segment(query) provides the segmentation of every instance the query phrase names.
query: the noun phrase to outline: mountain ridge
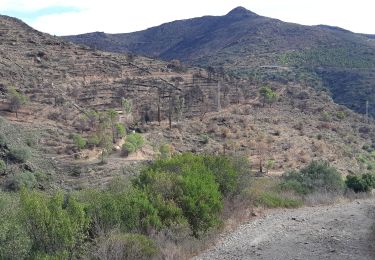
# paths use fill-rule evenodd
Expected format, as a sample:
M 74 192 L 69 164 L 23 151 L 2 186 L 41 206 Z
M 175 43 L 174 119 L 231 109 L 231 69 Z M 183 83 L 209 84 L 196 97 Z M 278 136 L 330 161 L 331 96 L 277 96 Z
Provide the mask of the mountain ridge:
M 18 125 L 20 134 L 25 130 L 37 130 L 40 134 L 38 141 L 38 150 L 31 162 L 34 167 L 50 173 L 59 185 L 66 187 L 76 187 L 81 184 L 100 185 L 123 171 L 123 166 L 130 166 L 132 158 L 138 162 L 157 158 L 159 146 L 170 144 L 176 152 L 185 152 L 219 154 L 224 153 L 247 156 L 255 163 L 259 161 L 259 141 L 270 145 L 267 157 L 275 162 L 274 167 L 279 171 L 301 167 L 311 160 L 326 159 L 333 163 L 341 173 L 358 172 L 372 160 L 357 160 L 357 156 L 373 157 L 362 147 L 375 147 L 374 124 L 346 108 L 333 103 L 327 93 L 299 84 L 268 81 L 267 85 L 277 98 L 266 106 L 259 90 L 264 85 L 249 78 L 238 78 L 226 73 L 194 67 L 187 67 L 176 61 L 167 62 L 138 56 L 104 52 L 67 42 L 58 37 L 38 32 L 15 19 L 0 18 L 0 119 L 5 118 L 0 125 L 5 128 L 7 137 Z M 111 109 L 122 113 L 122 99 L 132 100 L 133 105 L 131 115 L 132 121 L 123 121 L 130 131 L 139 131 L 146 140 L 146 146 L 139 157 L 122 158 L 118 146 L 110 157 L 106 166 L 100 165 L 99 155 L 102 148 L 94 143 L 82 150 L 78 150 L 73 141 L 77 134 L 89 142 L 97 134 L 96 120 L 91 121 L 93 114 L 101 115 Z M 15 114 L 9 105 L 9 95 L 13 89 L 26 96 L 28 100 Z M 6 183 L 12 175 L 0 176 L 0 183 Z M 14 164 L 22 171 L 23 164 Z M 5 153 L 0 146 L 0 158 Z M 11 141 L 17 141 L 16 137 L 10 137 Z M 25 141 L 31 137 L 24 136 Z
M 342 28 L 327 25 L 307 26 L 283 22 L 279 20 L 258 15 L 239 6 L 223 16 L 206 16 L 167 23 L 138 32 L 122 34 L 92 34 L 64 37 L 64 39 L 103 50 L 124 53 L 132 52 L 141 55 L 167 60 L 172 60 L 176 59 L 188 64 L 203 67 L 223 68 L 226 72 L 243 77 L 251 77 L 254 81 L 265 82 L 272 80 L 287 82 L 293 82 L 327 89 L 337 103 L 344 104 L 358 112 L 364 113 L 365 109 L 363 99 L 367 99 L 371 104 L 375 104 L 375 94 L 371 94 L 371 90 L 375 88 L 375 84 L 372 76 L 375 72 L 375 45 L 374 36 L 354 33 Z M 370 114 L 375 115 L 375 105 L 370 107 Z

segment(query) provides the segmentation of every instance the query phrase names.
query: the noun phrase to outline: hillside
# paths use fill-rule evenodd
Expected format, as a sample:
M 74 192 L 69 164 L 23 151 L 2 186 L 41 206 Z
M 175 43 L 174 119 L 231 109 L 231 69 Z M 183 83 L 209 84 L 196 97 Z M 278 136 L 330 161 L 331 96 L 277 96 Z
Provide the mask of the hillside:
M 375 65 L 375 43 L 372 35 L 356 34 L 340 28 L 322 25 L 314 26 L 304 26 L 260 16 L 239 6 L 224 16 L 208 16 L 168 23 L 142 31 L 131 33 L 122 34 L 90 33 L 81 35 L 64 37 L 69 41 L 87 45 L 102 50 L 124 53 L 129 52 L 169 60 L 177 59 L 188 64 L 204 67 L 213 67 L 219 70 L 223 67 L 228 73 L 248 77 L 255 82 L 265 82 L 270 80 L 278 82 L 295 82 L 308 85 L 317 88 L 327 88 L 335 101 L 361 113 L 365 112 L 365 100 L 369 100 L 371 104 L 375 103 L 374 85 Z M 370 105 L 370 114 L 375 115 L 375 106 Z
M 262 85 L 249 80 L 235 78 L 227 74 L 211 73 L 198 68 L 187 68 L 176 61 L 168 62 L 137 56 L 103 52 L 63 41 L 59 38 L 38 32 L 16 19 L 0 15 L 0 113 L 6 146 L 0 146 L 0 157 L 5 160 L 14 147 L 29 146 L 32 154 L 26 162 L 10 161 L 14 172 L 0 176 L 3 183 L 24 170 L 47 172 L 56 185 L 69 189 L 76 189 L 93 185 L 105 185 L 114 175 L 132 175 L 142 163 L 157 158 L 162 145 L 169 144 L 175 152 L 222 153 L 242 155 L 251 159 L 255 172 L 259 167 L 259 161 L 274 161 L 271 174 L 280 175 L 284 170 L 302 167 L 312 160 L 322 159 L 330 161 L 343 174 L 358 173 L 374 166 L 373 150 L 375 141 L 373 120 L 368 123 L 363 117 L 341 106 L 336 105 L 325 92 L 319 92 L 305 85 L 269 82 L 271 88 L 278 98 L 264 106 L 258 91 Z M 106 164 L 100 164 L 101 147 L 95 144 L 79 150 L 74 146 L 73 137 L 78 134 L 89 142 L 100 128 L 90 119 L 94 112 L 100 114 L 114 108 L 119 114 L 119 122 L 125 124 L 128 132 L 138 131 L 145 139 L 145 145 L 140 151 L 124 159 L 118 150 L 122 140 L 115 144 Z M 12 88 L 29 99 L 18 111 L 18 117 L 9 107 Z M 124 98 L 132 101 L 131 121 L 123 114 L 121 103 Z M 30 133 L 36 136 L 29 145 Z M 168 121 L 170 116 L 172 120 L 171 130 Z M 20 133 L 12 132 L 13 127 Z

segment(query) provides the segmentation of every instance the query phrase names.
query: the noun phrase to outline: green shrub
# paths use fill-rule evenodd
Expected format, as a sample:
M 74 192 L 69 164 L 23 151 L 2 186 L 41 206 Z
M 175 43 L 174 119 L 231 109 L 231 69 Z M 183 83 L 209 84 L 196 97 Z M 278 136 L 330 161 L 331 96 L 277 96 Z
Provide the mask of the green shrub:
M 192 169 L 184 173 L 183 177 L 178 183 L 182 191 L 182 193 L 177 200 L 178 205 L 182 208 L 185 217 L 187 218 L 193 232 L 194 236 L 199 236 L 201 232 L 204 232 L 215 226 L 219 223 L 219 213 L 223 206 L 222 197 L 219 191 L 219 186 L 215 181 L 215 177 L 207 172 L 201 171 L 204 169 L 196 168 L 193 165 Z
M 375 174 L 366 173 L 368 174 L 364 174 L 363 173 L 362 178 L 366 184 L 367 185 L 371 188 L 369 189 L 375 188 Z
M 262 193 L 258 201 L 258 203 L 265 206 L 269 208 L 292 208 L 299 207 L 303 205 L 303 201 L 284 197 L 279 194 L 278 194 L 271 192 L 265 192 L 263 193 Z
M 34 175 L 36 179 L 37 182 L 40 183 L 47 182 L 49 178 L 44 172 L 39 171 L 34 174 Z
M 216 182 L 219 184 L 219 188 L 222 194 L 225 196 L 231 193 L 235 192 L 239 184 L 238 181 L 239 181 L 238 174 L 234 167 L 234 166 L 229 158 L 224 156 L 205 156 L 203 160 L 208 169 L 214 174 Z
M 369 186 L 367 185 L 366 184 L 360 176 L 352 176 L 348 175 L 346 179 L 346 184 L 348 188 L 353 190 L 357 193 L 358 192 L 365 192 L 369 191 Z
M 131 133 L 131 134 L 127 136 L 126 141 L 129 143 L 133 144 L 136 149 L 137 150 L 141 148 L 144 144 L 144 140 L 141 134 L 137 133 Z
M 85 148 L 87 143 L 87 141 L 79 135 L 77 134 L 73 136 L 73 140 L 75 147 L 79 150 L 81 150 Z
M 25 141 L 27 145 L 27 146 L 31 147 L 35 147 L 37 145 L 37 141 L 36 137 L 28 137 Z
M 31 152 L 30 150 L 26 148 L 22 148 L 18 147 L 19 148 L 14 148 L 10 150 L 9 155 L 10 159 L 21 163 L 25 163 L 31 156 Z
M 268 174 L 268 171 L 274 167 L 275 161 L 273 160 L 267 160 L 265 163 L 265 167 Z
M 136 150 L 135 146 L 131 143 L 126 141 L 122 146 L 122 153 L 124 156 L 128 156 L 130 154 L 135 152 Z
M 36 186 L 37 182 L 37 181 L 33 173 L 31 172 L 26 171 L 14 175 L 7 181 L 6 186 L 9 190 L 16 191 L 17 191 L 24 187 L 25 188 L 30 190 L 34 188 Z
M 347 187 L 357 193 L 360 192 L 367 192 L 374 188 L 375 188 L 375 175 L 371 174 L 365 174 L 361 176 L 348 175 L 345 182 Z
M 33 254 L 32 259 L 45 260 L 54 260 L 69 259 L 70 256 L 68 251 L 63 251 L 52 253 L 54 252 L 47 253 L 38 251 Z
M 138 189 L 134 189 L 127 192 L 115 192 L 103 191 L 105 192 L 93 191 L 87 192 L 83 194 L 84 198 L 83 200 L 88 204 L 88 213 L 90 217 L 94 222 L 93 226 L 97 229 L 92 231 L 95 233 L 107 232 L 113 229 L 118 228 L 125 232 L 145 232 L 150 227 L 157 229 L 161 227 L 161 222 L 159 217 L 157 214 L 157 209 L 152 205 L 145 192 Z
M 0 133 L 0 147 L 7 145 L 6 144 L 6 140 L 3 134 Z
M 210 138 L 209 137 L 207 134 L 203 134 L 201 137 L 201 143 L 204 144 L 208 144 Z
M 2 160 L 0 158 L 0 174 L 3 174 L 5 172 L 6 168 L 6 163 Z
M 346 113 L 342 111 L 340 111 L 336 113 L 336 117 L 341 120 L 346 118 Z
M 289 179 L 291 180 L 286 180 L 281 183 L 280 186 L 281 190 L 288 191 L 293 191 L 297 193 L 297 194 L 304 195 L 308 194 L 309 192 L 308 188 L 302 184 L 303 183 L 295 179 Z
M 252 167 L 251 162 L 247 157 L 241 156 L 231 156 L 233 157 L 229 157 L 229 158 L 234 169 L 237 173 L 238 177 L 240 177 L 249 176 L 251 173 L 251 169 Z
M 70 197 L 64 199 L 63 193 L 57 193 L 51 197 L 35 191 L 31 192 L 24 189 L 21 192 L 21 207 L 23 215 L 23 219 L 29 236 L 33 238 L 32 245 L 35 254 L 63 255 L 68 251 L 72 256 L 75 250 L 77 251 L 86 237 L 89 223 L 85 210 L 83 205 L 77 202 L 74 198 Z
M 198 236 L 202 233 L 215 226 L 219 223 L 219 213 L 223 206 L 219 185 L 213 172 L 204 162 L 205 157 L 191 154 L 183 154 L 175 156 L 167 160 L 158 160 L 147 169 L 142 172 L 138 179 L 134 180 L 134 184 L 141 189 L 146 190 L 151 198 L 158 198 L 158 201 L 151 199 L 163 213 L 162 219 L 164 223 L 170 223 L 177 219 L 177 222 L 183 222 L 178 208 L 182 209 L 182 214 L 189 224 L 194 236 Z M 212 157 L 209 165 L 217 162 Z M 223 176 L 220 177 L 225 180 Z
M 323 112 L 321 116 L 321 120 L 326 122 L 330 122 L 331 120 L 331 114 L 327 112 Z
M 160 154 L 160 159 L 167 159 L 171 158 L 172 154 L 173 148 L 172 146 L 168 144 L 163 144 L 165 145 L 160 146 L 159 150 Z
M 365 144 L 362 146 L 362 149 L 370 153 L 373 151 L 373 147 L 371 145 Z
M 201 167 L 202 171 L 213 175 L 216 181 L 219 185 L 220 191 L 223 195 L 227 195 L 234 192 L 238 186 L 238 181 L 239 177 L 236 170 L 235 166 L 232 162 L 231 158 L 223 156 L 212 156 L 208 155 L 204 156 L 200 155 L 195 155 L 191 153 L 184 153 L 186 154 L 177 155 L 168 160 L 158 160 L 151 166 L 153 170 L 160 171 L 165 171 L 179 173 L 189 170 L 190 167 L 194 165 L 198 167 Z M 237 163 L 237 167 L 243 167 L 238 161 Z M 244 162 L 245 164 L 248 162 Z
M 0 192 L 0 255 L 0 259 L 23 259 L 27 257 L 31 248 L 31 241 L 25 229 L 23 221 L 19 218 L 20 214 L 19 209 L 19 202 L 16 196 L 5 193 Z
M 259 91 L 260 94 L 263 100 L 263 107 L 265 103 L 271 104 L 277 100 L 278 96 L 279 95 L 270 88 L 266 86 L 263 86 Z
M 117 138 L 121 138 L 125 136 L 126 134 L 126 129 L 124 125 L 125 124 L 119 123 L 118 123 L 115 125 L 116 133 Z
M 297 172 L 294 171 L 285 173 L 283 176 L 284 182 L 292 181 L 301 183 L 297 186 L 294 182 L 293 187 L 297 188 L 297 192 L 301 192 L 306 194 L 308 192 L 320 191 L 329 192 L 342 192 L 344 187 L 344 183 L 341 176 L 336 169 L 330 166 L 327 162 L 321 161 L 312 161 L 309 165 Z
M 90 136 L 87 141 L 87 146 L 90 147 L 90 148 L 99 146 L 100 142 L 100 137 L 99 139 L 98 135 L 94 134 Z
M 129 135 L 128 135 L 125 142 L 122 147 L 122 153 L 124 156 L 128 156 L 130 154 L 135 152 L 141 148 L 143 146 L 144 142 L 143 136 L 137 133 L 133 133 Z

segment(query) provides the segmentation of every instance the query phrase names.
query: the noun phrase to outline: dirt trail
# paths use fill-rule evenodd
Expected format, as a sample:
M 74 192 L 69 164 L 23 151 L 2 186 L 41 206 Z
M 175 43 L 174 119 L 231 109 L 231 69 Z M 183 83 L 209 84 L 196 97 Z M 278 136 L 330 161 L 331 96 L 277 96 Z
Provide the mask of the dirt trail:
M 259 219 L 240 226 L 233 232 L 224 236 L 215 247 L 196 257 L 195 259 L 249 259 L 280 260 L 288 259 L 313 260 L 317 259 L 343 260 L 362 259 L 371 260 L 375 259 L 375 239 L 371 227 L 375 221 L 375 198 L 352 201 L 329 206 L 308 207 L 290 210 L 277 210 Z

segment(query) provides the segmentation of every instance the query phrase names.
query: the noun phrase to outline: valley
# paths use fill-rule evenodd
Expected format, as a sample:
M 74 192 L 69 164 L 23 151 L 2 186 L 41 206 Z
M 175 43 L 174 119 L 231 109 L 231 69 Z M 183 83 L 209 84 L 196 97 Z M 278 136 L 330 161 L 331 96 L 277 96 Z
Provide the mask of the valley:
M 0 219 L 0 259 L 191 259 L 369 259 L 373 257 L 373 241 L 375 170 L 375 134 L 374 103 L 375 44 L 372 35 L 356 34 L 340 28 L 328 26 L 303 26 L 261 16 L 239 6 L 224 16 L 207 16 L 168 23 L 142 31 L 125 34 L 90 33 L 76 36 L 57 37 L 36 30 L 17 18 L 0 15 Z M 365 116 L 363 104 L 370 103 L 369 116 Z

